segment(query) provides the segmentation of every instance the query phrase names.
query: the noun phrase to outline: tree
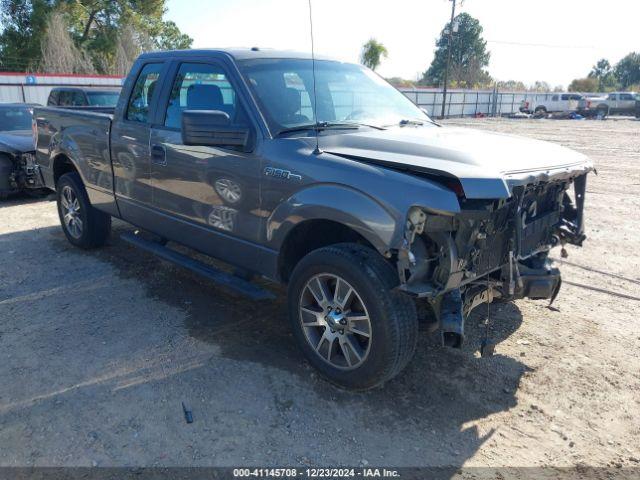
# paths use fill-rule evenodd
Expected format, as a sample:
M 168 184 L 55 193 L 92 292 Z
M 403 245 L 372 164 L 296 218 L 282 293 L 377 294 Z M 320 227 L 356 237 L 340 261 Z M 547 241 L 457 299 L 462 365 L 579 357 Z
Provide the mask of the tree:
M 614 71 L 617 78 L 622 88 L 625 89 L 629 88 L 632 84 L 640 83 L 640 53 L 636 52 L 632 52 L 626 56 L 616 64 Z
M 374 71 L 380 65 L 382 57 L 387 58 L 388 56 L 388 51 L 384 45 L 373 38 L 372 38 L 363 45 L 361 55 L 361 63 Z
M 400 77 L 392 77 L 386 79 L 390 84 L 397 88 L 414 88 L 415 86 L 414 82 Z
M 524 91 L 528 90 L 523 81 L 509 80 L 507 81 L 498 81 L 496 85 L 499 90 L 506 91 Z
M 531 91 L 538 92 L 550 92 L 552 89 L 549 83 L 545 81 L 535 81 L 533 85 L 532 84 L 529 90 Z
M 59 72 L 76 73 L 95 73 L 94 67 L 90 59 L 85 51 L 79 49 L 74 43 L 69 33 L 69 27 L 64 16 L 60 12 L 55 12 L 49 16 L 46 27 L 46 31 L 42 40 L 42 60 L 40 63 L 40 70 L 45 73 L 55 73 Z
M 0 69 L 7 71 L 24 71 L 35 67 L 41 56 L 41 41 L 47 26 L 48 17 L 52 10 L 51 0 L 33 0 L 29 1 L 19 0 L 0 0 L 0 24 L 2 28 L 0 35 Z
M 428 85 L 442 85 L 449 52 L 449 28 L 454 28 L 457 24 L 457 32 L 453 34 L 451 46 L 451 59 L 449 75 L 452 85 L 464 88 L 471 88 L 491 84 L 491 77 L 485 69 L 489 65 L 490 55 L 486 48 L 486 42 L 482 37 L 483 28 L 478 20 L 466 13 L 461 13 L 454 18 L 454 27 L 447 23 L 436 42 L 435 56 L 429 68 L 424 74 L 420 83 Z
M 598 90 L 599 83 L 597 78 L 593 77 L 588 77 L 580 79 L 574 79 L 570 84 L 567 91 L 574 92 L 594 92 Z
M 187 35 L 183 34 L 173 22 L 163 20 L 166 0 L 0 0 L 0 19 L 3 29 L 0 39 L 0 58 L 6 62 L 14 58 L 20 58 L 25 69 L 27 65 L 39 65 L 43 60 L 50 63 L 50 59 L 43 59 L 42 54 L 48 47 L 42 44 L 49 18 L 53 14 L 62 15 L 67 26 L 67 31 L 75 46 L 90 58 L 94 69 L 100 73 L 121 73 L 121 66 L 131 62 L 131 57 L 123 62 L 122 51 L 137 52 L 153 49 L 189 48 L 192 41 Z M 128 48 L 122 48 L 123 42 Z
M 598 80 L 598 85 L 597 90 L 602 92 L 615 90 L 617 85 L 617 78 L 609 61 L 603 58 L 599 60 L 588 75 L 589 78 L 594 78 Z

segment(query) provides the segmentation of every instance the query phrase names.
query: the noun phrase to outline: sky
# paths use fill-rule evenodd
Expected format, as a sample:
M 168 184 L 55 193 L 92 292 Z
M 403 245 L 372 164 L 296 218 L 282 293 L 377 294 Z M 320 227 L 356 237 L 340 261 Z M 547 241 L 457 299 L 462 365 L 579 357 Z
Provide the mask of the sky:
M 531 84 L 537 80 L 547 81 L 551 86 L 568 85 L 572 79 L 586 76 L 598 59 L 607 58 L 613 64 L 632 51 L 640 51 L 640 0 L 464 0 L 457 11 L 466 12 L 480 20 L 491 56 L 489 72 L 496 80 L 518 80 Z M 414 80 L 427 69 L 433 57 L 435 41 L 451 13 L 451 0 L 312 0 L 312 6 L 315 52 L 347 61 L 358 62 L 363 43 L 373 37 L 385 45 L 389 53 L 377 71 L 385 77 L 397 76 Z M 175 21 L 180 29 L 194 39 L 193 48 L 257 47 L 307 51 L 311 50 L 308 0 L 168 0 L 166 19 Z

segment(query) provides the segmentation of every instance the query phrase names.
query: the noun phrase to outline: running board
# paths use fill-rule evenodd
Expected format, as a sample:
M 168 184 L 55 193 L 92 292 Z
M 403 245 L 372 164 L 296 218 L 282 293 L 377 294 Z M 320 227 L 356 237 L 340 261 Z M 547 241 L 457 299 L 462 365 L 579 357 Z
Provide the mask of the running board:
M 146 240 L 131 232 L 121 233 L 121 239 L 128 243 L 160 257 L 161 258 L 189 270 L 214 282 L 230 290 L 235 293 L 245 296 L 252 300 L 268 300 L 275 299 L 275 295 L 248 281 L 196 260 L 188 256 L 184 255 L 158 243 Z

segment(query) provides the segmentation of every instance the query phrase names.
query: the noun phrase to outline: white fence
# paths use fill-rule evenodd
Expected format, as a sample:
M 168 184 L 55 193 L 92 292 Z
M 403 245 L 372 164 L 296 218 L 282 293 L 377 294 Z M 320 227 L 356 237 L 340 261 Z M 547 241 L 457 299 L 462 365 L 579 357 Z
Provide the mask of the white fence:
M 114 76 L 71 75 L 63 74 L 32 74 L 0 72 L 0 103 L 25 102 L 45 105 L 50 91 L 53 87 L 69 85 L 89 87 L 97 87 L 101 86 L 118 87 L 122 85 L 123 78 Z M 554 93 L 516 92 L 502 92 L 495 90 L 465 90 L 453 89 L 447 91 L 447 99 L 445 109 L 445 117 L 453 117 L 474 116 L 480 114 L 488 116 L 499 116 L 518 112 L 522 100 L 530 100 L 534 105 L 549 98 Z M 425 108 L 433 117 L 440 117 L 441 113 L 443 93 L 441 89 L 424 88 L 406 89 L 399 89 L 411 100 L 419 106 Z
M 104 87 L 121 87 L 123 79 L 121 77 L 107 76 L 76 75 L 56 74 L 36 74 L 12 73 L 0 72 L 0 103 L 11 103 L 16 102 L 35 103 L 46 105 L 47 100 L 52 87 L 65 86 Z
M 535 104 L 551 97 L 555 93 L 517 92 L 502 92 L 495 90 L 455 90 L 448 90 L 445 108 L 445 117 L 453 117 L 474 116 L 480 114 L 488 116 L 499 116 L 519 112 L 520 103 L 524 100 L 528 100 Z M 442 112 L 443 91 L 439 89 L 420 88 L 416 89 L 401 89 L 402 92 L 417 105 L 427 110 L 432 117 L 440 117 Z

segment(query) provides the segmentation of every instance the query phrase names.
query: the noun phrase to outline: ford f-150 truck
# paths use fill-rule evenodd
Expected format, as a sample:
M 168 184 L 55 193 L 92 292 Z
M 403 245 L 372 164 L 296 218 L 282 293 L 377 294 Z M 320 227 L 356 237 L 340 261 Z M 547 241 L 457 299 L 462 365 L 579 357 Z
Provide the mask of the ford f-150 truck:
M 439 125 L 375 73 L 361 66 L 308 55 L 257 49 L 241 50 L 193 50 L 142 54 L 131 69 L 113 115 L 53 108 L 37 108 L 37 159 L 46 185 L 57 192 L 58 211 L 64 233 L 71 243 L 85 249 L 105 244 L 113 216 L 152 234 L 123 234 L 127 241 L 208 277 L 230 289 L 262 300 L 272 294 L 249 280 L 256 275 L 287 285 L 290 326 L 308 361 L 333 383 L 360 390 L 377 386 L 399 373 L 413 356 L 418 336 L 417 303 L 431 307 L 445 346 L 461 347 L 467 313 L 481 303 L 522 298 L 554 299 L 560 288 L 560 273 L 547 259 L 551 247 L 584 242 L 583 215 L 587 175 L 593 164 L 584 155 L 550 143 Z M 234 265 L 235 275 L 215 268 L 176 251 L 167 240 Z

